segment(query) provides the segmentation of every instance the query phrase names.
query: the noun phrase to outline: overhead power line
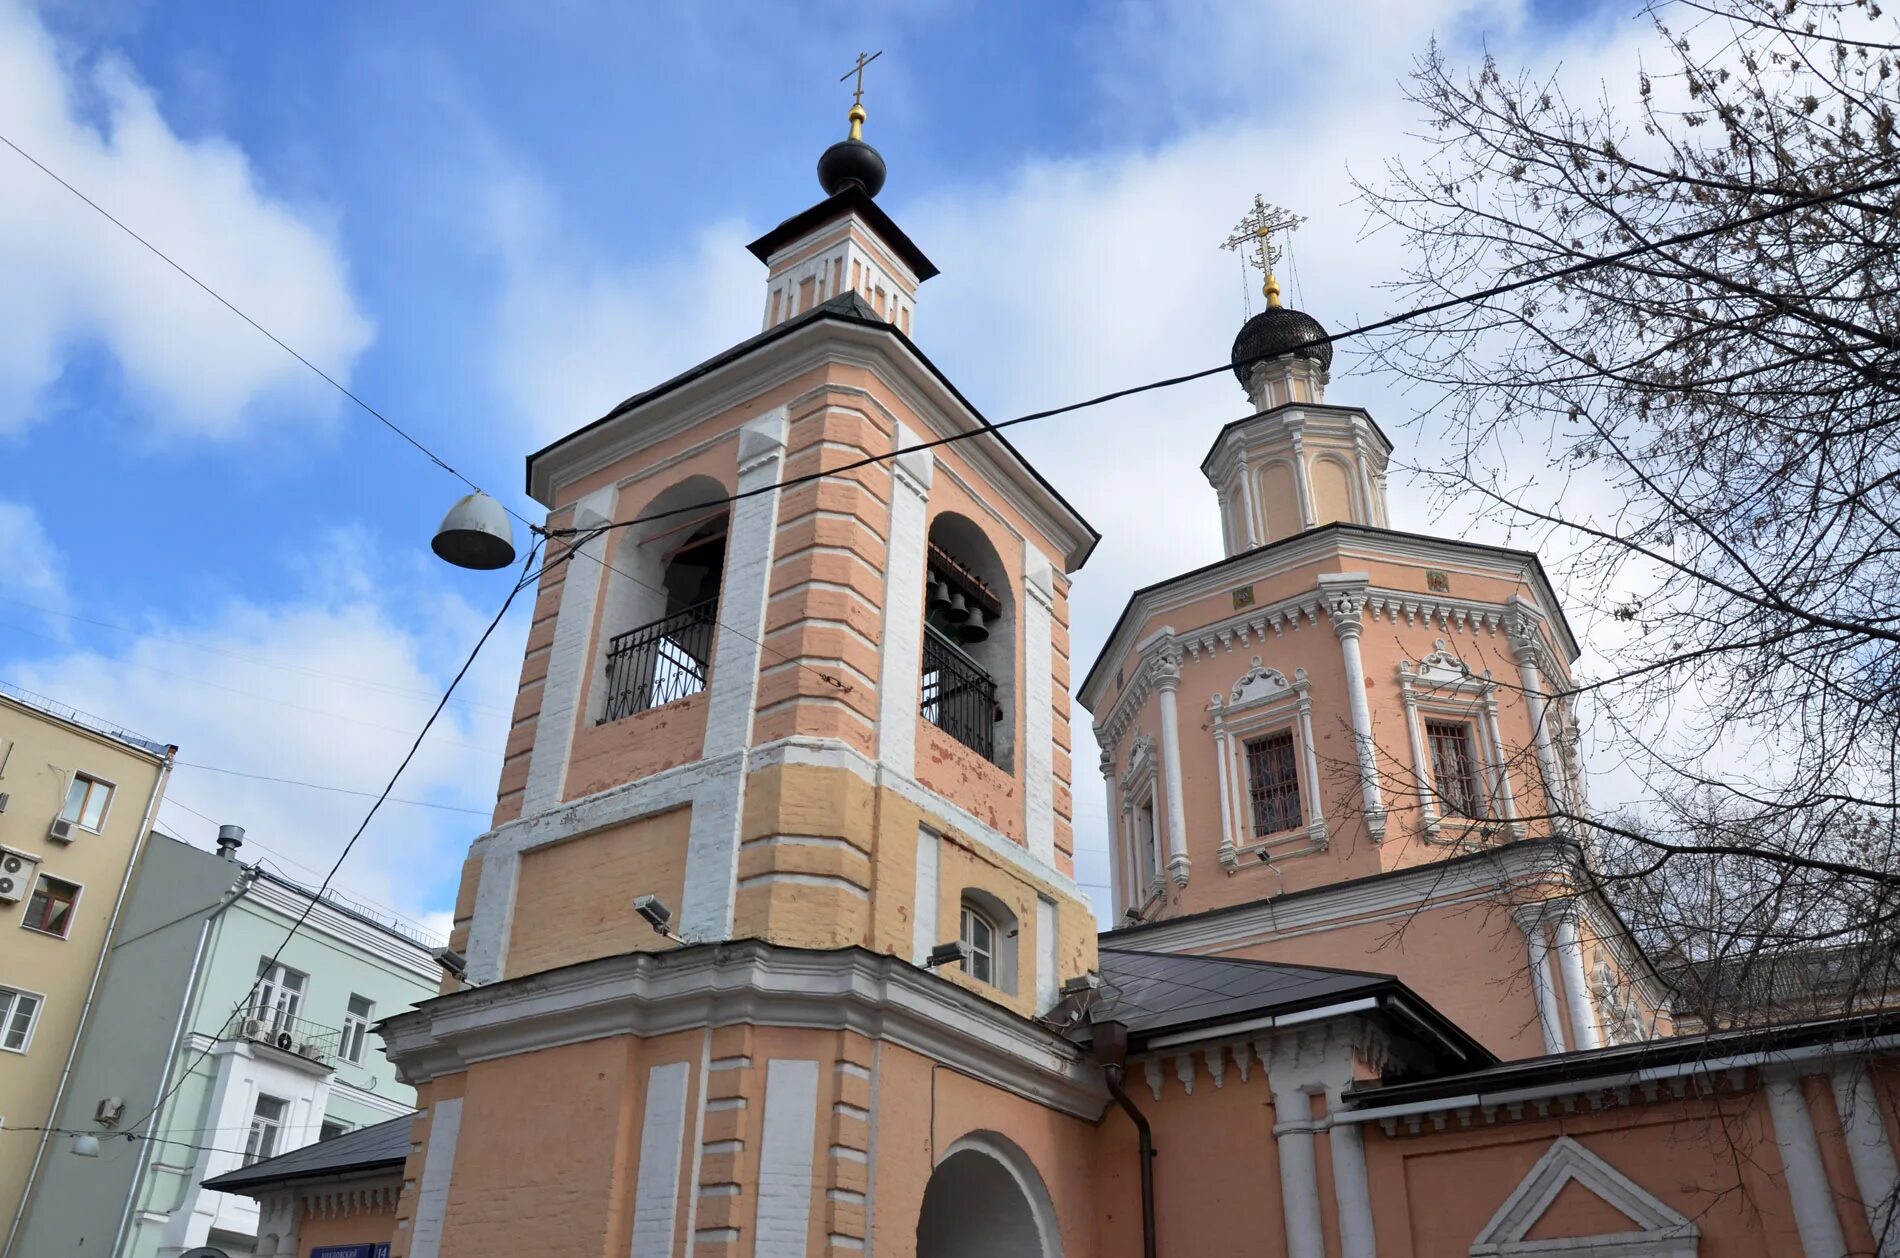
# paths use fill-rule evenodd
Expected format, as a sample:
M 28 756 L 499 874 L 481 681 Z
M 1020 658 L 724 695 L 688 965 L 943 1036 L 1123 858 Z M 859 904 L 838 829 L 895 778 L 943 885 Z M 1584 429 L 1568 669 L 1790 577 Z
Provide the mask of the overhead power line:
M 195 769 L 235 777 L 363 798 L 379 798 L 377 792 L 359 790 L 283 777 L 254 773 L 193 762 L 175 761 L 177 767 Z M 382 802 L 488 817 L 492 811 L 447 804 L 434 801 L 389 797 Z

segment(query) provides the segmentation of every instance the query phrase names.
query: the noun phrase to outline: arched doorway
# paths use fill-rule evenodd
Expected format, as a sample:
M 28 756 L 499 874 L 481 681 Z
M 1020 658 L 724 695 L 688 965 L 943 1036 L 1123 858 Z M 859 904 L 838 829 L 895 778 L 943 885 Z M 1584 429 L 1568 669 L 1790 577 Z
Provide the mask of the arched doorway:
M 917 1231 L 917 1258 L 1061 1258 L 1061 1244 L 1054 1211 L 1042 1179 L 1031 1161 L 1017 1146 L 993 1132 L 978 1132 L 958 1140 L 936 1166 L 926 1188 Z

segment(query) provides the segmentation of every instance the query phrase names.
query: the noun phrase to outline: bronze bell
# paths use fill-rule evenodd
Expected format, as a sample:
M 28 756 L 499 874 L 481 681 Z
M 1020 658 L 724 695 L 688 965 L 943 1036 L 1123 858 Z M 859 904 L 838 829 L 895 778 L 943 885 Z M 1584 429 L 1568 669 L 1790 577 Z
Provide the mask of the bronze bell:
M 985 641 L 990 635 L 986 625 L 984 612 L 980 606 L 970 604 L 967 609 L 964 620 L 957 628 L 958 641 L 965 644 L 973 644 Z
M 951 607 L 951 591 L 948 583 L 932 573 L 928 583 L 926 610 L 928 615 L 942 615 Z

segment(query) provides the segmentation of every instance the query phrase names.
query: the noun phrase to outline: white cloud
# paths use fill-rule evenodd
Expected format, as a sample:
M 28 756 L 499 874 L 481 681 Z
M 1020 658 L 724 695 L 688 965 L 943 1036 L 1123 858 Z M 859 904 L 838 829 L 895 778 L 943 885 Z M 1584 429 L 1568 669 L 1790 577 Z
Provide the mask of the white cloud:
M 32 659 L 0 660 L 0 677 L 178 747 L 180 763 L 159 818 L 163 829 L 207 847 L 218 823 L 241 823 L 250 835 L 244 858 L 267 861 L 291 877 L 313 884 L 326 872 L 373 801 L 365 797 L 265 781 L 200 766 L 376 793 L 400 760 L 492 612 L 441 592 L 419 561 L 392 564 L 358 536 L 338 536 L 319 547 L 333 556 L 300 597 L 269 607 L 234 597 L 195 619 L 151 619 L 108 649 L 67 650 Z M 487 828 L 526 622 L 517 615 L 515 625 L 499 630 L 392 795 L 473 812 L 388 803 L 353 851 L 335 884 L 346 892 L 439 927 L 470 839 Z M 482 587 L 499 600 L 505 586 Z
M 63 634 L 64 622 L 61 616 L 70 605 L 63 560 L 32 506 L 0 499 L 0 589 L 6 590 L 8 597 L 50 613 L 48 618 Z
M 371 326 L 351 295 L 344 261 L 310 214 L 284 204 L 262 188 L 245 154 L 219 137 L 184 140 L 169 127 L 152 93 L 123 62 L 109 56 L 89 63 L 72 61 L 28 10 L 12 0 L 0 0 L 0 109 L 7 137 L 319 365 L 343 379 L 371 336 Z M 301 365 L 11 150 L 0 149 L 6 195 L 0 198 L 0 275 L 6 276 L 7 335 L 0 339 L 0 435 L 31 423 L 73 350 L 95 344 L 106 348 L 158 433 L 229 437 L 263 414 L 334 416 L 335 397 Z M 300 406 L 260 406 L 291 398 Z

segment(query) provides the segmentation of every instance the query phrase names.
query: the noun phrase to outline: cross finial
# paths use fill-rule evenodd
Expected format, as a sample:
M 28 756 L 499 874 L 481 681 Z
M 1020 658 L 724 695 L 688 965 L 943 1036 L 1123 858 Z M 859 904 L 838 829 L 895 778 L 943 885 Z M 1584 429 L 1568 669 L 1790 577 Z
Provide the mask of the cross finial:
M 1297 229 L 1306 219 L 1282 208 L 1267 204 L 1261 196 L 1256 195 L 1250 210 L 1223 244 L 1223 248 L 1232 251 L 1245 251 L 1251 246 L 1256 253 L 1247 260 L 1263 273 L 1263 293 L 1271 307 L 1281 306 L 1279 285 L 1274 273 L 1275 266 L 1284 254 L 1284 247 L 1275 245 L 1272 240 L 1274 232 L 1290 232 Z
M 862 105 L 863 75 L 865 67 L 882 55 L 882 49 L 875 53 L 860 52 L 852 69 L 847 71 L 840 79 L 840 83 L 855 76 L 856 80 L 853 105 L 848 115 L 851 124 L 849 138 L 855 140 L 862 140 L 861 129 L 866 116 Z

